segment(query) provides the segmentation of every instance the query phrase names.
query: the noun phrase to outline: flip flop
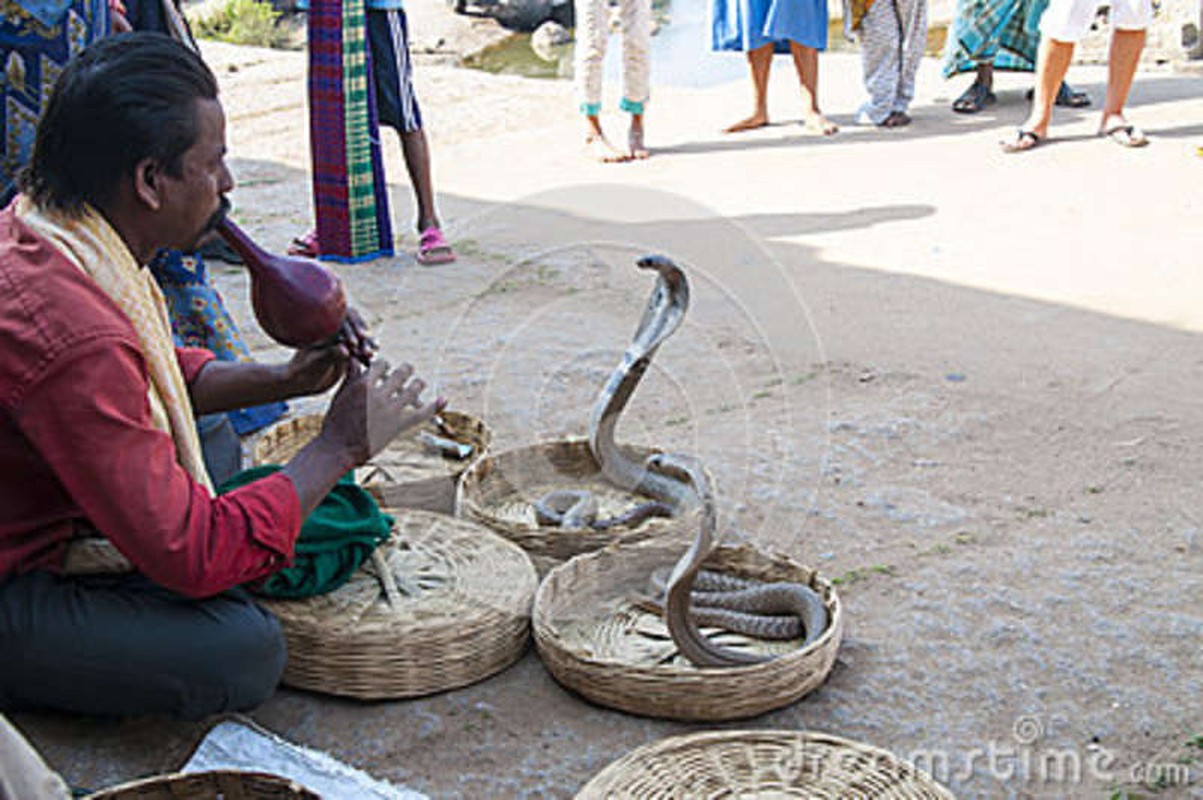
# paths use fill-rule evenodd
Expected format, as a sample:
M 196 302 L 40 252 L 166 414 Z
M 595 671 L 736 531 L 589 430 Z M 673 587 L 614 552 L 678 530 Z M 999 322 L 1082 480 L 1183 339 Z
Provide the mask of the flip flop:
M 287 250 L 288 255 L 305 257 L 315 259 L 319 257 L 320 253 L 317 238 L 316 228 L 311 230 L 300 236 L 293 239 Z
M 1011 141 L 1003 141 L 999 143 L 1004 153 L 1018 153 L 1034 149 L 1044 142 L 1044 138 L 1030 130 L 1018 129 L 1016 138 Z
M 953 111 L 959 113 L 976 113 L 995 103 L 997 99 L 995 94 L 984 85 L 975 81 L 954 102 L 952 106 Z
M 1146 146 L 1149 142 L 1147 136 L 1137 127 L 1131 124 L 1124 123 L 1110 128 L 1100 128 L 1098 135 L 1109 139 L 1119 145 L 1128 148 L 1137 148 Z
M 418 263 L 425 266 L 430 266 L 454 262 L 456 257 L 450 245 L 446 240 L 440 229 L 436 226 L 431 226 L 420 233 L 418 252 L 415 257 Z

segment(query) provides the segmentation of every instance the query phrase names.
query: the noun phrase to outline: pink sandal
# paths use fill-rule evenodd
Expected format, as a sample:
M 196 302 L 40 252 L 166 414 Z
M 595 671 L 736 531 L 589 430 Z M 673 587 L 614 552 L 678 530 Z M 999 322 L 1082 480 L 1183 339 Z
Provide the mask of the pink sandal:
M 425 266 L 430 266 L 454 262 L 456 257 L 450 245 L 446 240 L 440 229 L 436 226 L 431 226 L 421 232 L 418 251 L 415 257 L 418 263 Z

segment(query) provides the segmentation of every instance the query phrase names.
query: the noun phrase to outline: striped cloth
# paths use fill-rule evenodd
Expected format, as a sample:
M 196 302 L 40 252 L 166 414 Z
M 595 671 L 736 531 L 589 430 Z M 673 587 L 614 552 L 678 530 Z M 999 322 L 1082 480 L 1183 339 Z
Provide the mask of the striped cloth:
M 943 59 L 943 73 L 946 78 L 959 73 L 974 71 L 978 63 L 993 63 L 996 70 L 1033 72 L 1040 38 L 1039 22 L 1048 4 L 1048 0 L 958 0 L 955 19 L 948 32 Z
M 348 263 L 393 255 L 393 241 L 381 155 L 375 96 L 370 81 L 370 55 L 366 40 L 366 24 L 363 0 L 317 0 L 309 12 L 309 86 L 313 187 L 320 258 Z

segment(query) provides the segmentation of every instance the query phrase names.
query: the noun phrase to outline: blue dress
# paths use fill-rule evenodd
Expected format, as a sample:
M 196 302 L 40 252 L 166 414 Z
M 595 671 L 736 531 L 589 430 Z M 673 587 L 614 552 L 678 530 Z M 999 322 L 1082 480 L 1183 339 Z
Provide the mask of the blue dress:
M 776 53 L 788 53 L 791 40 L 820 51 L 826 49 L 828 30 L 828 10 L 826 0 L 711 0 L 711 49 L 717 51 L 750 51 L 772 42 Z

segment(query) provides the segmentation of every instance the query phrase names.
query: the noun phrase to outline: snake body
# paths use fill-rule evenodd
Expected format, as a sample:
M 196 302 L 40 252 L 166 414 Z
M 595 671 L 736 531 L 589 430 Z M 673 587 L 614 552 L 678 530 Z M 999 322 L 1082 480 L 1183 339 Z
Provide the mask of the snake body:
M 761 639 L 774 640 L 803 639 L 805 645 L 816 639 L 826 627 L 826 610 L 816 592 L 801 584 L 785 582 L 763 582 L 701 569 L 696 575 L 690 595 L 690 611 L 700 626 L 716 627 Z M 669 571 L 661 568 L 653 573 L 651 583 L 655 596 L 648 601 L 648 606 L 662 612 L 663 606 L 661 599 L 665 592 Z
M 586 490 L 557 490 L 547 493 L 533 504 L 537 521 L 542 525 L 553 525 L 568 529 L 581 529 L 606 530 L 618 527 L 633 527 L 652 517 L 671 517 L 674 509 L 666 503 L 659 501 L 650 501 L 639 504 L 625 512 L 608 518 L 598 519 L 598 503 L 593 493 Z

